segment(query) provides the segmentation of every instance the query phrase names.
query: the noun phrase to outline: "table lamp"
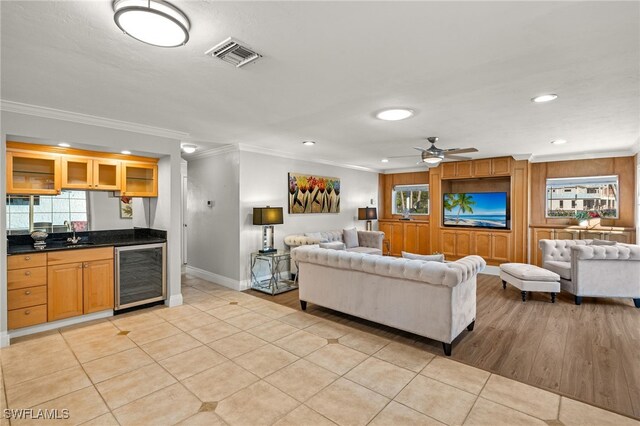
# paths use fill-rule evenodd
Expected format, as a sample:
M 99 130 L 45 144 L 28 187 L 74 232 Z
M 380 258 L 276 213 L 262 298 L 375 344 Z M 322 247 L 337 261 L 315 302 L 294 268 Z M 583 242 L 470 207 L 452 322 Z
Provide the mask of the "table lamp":
M 366 220 L 366 230 L 371 232 L 372 228 L 372 220 L 377 220 L 377 211 L 375 207 L 366 207 L 364 208 L 358 208 L 358 220 Z
M 253 225 L 262 225 L 263 234 L 262 245 L 262 249 L 258 251 L 261 253 L 270 253 L 278 251 L 274 246 L 274 230 L 273 225 L 279 224 L 283 224 L 283 207 L 272 207 L 268 206 L 266 207 L 253 208 Z

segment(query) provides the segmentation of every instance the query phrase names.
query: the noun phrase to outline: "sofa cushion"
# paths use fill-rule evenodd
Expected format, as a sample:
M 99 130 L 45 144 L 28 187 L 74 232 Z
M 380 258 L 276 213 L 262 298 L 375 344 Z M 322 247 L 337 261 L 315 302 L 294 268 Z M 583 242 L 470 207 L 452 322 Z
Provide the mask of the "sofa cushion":
M 594 239 L 591 243 L 591 245 L 595 245 L 606 246 L 616 245 L 618 243 L 615 241 L 610 241 L 606 240 Z
M 558 274 L 562 278 L 567 280 L 571 280 L 571 262 L 557 261 L 547 261 L 543 263 L 545 268 Z
M 329 240 L 320 233 L 322 232 L 316 232 L 314 233 L 305 233 L 304 235 L 314 240 L 323 243 L 321 242 L 326 242 Z
M 510 275 L 523 281 L 529 281 L 556 282 L 560 280 L 560 275 L 557 273 L 550 270 L 538 267 L 538 266 L 520 263 L 506 263 L 500 265 L 500 270 Z
M 349 252 L 377 255 L 382 255 L 382 250 L 375 248 L 359 246 L 360 247 L 354 247 L 346 250 Z
M 357 230 L 354 226 L 354 228 L 349 228 L 343 229 L 343 240 L 345 244 L 347 249 L 358 247 L 358 237 Z
M 346 248 L 344 243 L 339 241 L 333 241 L 331 242 L 321 242 L 319 245 L 320 248 L 330 249 L 337 250 L 345 250 L 345 247 Z
M 429 261 L 444 262 L 444 254 L 424 255 L 416 254 L 403 251 L 402 250 L 401 254 L 403 258 L 418 260 Z

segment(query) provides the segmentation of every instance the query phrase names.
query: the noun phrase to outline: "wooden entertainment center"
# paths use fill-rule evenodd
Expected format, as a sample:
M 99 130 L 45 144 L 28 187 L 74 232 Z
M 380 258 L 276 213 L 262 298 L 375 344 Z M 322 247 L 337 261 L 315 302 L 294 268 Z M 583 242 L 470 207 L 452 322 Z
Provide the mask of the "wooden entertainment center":
M 380 210 L 379 229 L 385 233 L 385 254 L 400 256 L 402 251 L 424 254 L 443 253 L 449 261 L 471 254 L 481 255 L 490 266 L 506 262 L 541 263 L 538 247 L 539 239 L 602 239 L 635 244 L 635 183 L 636 156 L 536 163 L 504 157 L 456 162 L 446 162 L 437 167 L 418 172 L 381 174 L 379 178 Z M 602 220 L 602 224 L 594 227 L 577 226 L 572 218 L 545 218 L 546 178 L 617 175 L 619 180 L 619 215 L 617 219 Z M 443 226 L 442 207 L 442 194 L 464 192 L 507 192 L 510 226 L 508 230 L 494 229 L 451 227 Z M 401 215 L 393 215 L 391 195 L 395 185 L 429 184 L 429 215 L 413 216 L 411 221 L 400 221 Z

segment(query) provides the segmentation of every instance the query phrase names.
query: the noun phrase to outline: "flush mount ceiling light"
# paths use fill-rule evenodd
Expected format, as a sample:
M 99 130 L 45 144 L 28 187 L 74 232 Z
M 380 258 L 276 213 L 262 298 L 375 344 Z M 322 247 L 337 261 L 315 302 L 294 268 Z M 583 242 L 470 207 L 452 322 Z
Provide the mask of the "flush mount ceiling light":
M 121 154 L 128 155 L 132 154 L 131 153 L 131 151 L 127 150 L 123 150 L 122 149 Z
M 383 163 L 388 163 L 389 161 L 389 159 L 385 158 L 380 161 Z
M 545 94 L 543 95 L 537 96 L 531 99 L 532 102 L 537 103 L 543 103 L 552 101 L 558 98 L 558 94 Z
M 551 144 L 558 145 L 564 144 L 568 142 L 566 141 L 568 140 L 562 139 L 551 140 Z
M 316 144 L 316 142 L 311 140 L 305 140 L 307 141 L 303 141 L 302 144 L 306 146 L 312 146 Z
M 114 20 L 117 26 L 126 34 L 139 41 L 152 45 L 162 47 L 176 47 L 186 44 L 189 39 L 190 22 L 182 12 L 174 6 L 162 0 L 115 0 L 113 4 Z
M 71 144 L 66 143 L 62 142 L 64 143 L 58 143 L 58 146 L 66 148 L 71 146 L 69 145 Z
M 191 154 L 195 152 L 197 149 L 197 145 L 193 144 L 182 144 L 181 147 L 183 151 L 187 154 Z
M 387 121 L 397 121 L 406 119 L 414 115 L 414 111 L 410 109 L 402 108 L 394 108 L 392 109 L 386 109 L 376 113 L 376 118 Z

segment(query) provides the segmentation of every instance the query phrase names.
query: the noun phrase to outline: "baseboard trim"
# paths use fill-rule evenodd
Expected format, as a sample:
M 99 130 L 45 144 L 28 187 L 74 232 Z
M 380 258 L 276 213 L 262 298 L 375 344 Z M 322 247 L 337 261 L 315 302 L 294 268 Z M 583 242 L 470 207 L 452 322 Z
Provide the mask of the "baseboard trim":
M 113 316 L 113 310 L 106 310 L 103 311 L 85 315 L 36 325 L 9 331 L 7 332 L 9 340 L 6 345 L 10 344 L 10 339 L 42 332 L 65 327 L 89 321 L 111 317 Z
M 180 294 L 170 296 L 170 297 L 166 299 L 165 304 L 166 306 L 171 307 L 179 306 L 183 304 L 183 297 L 181 293 L 178 293 Z
M 210 282 L 221 285 L 228 288 L 238 291 L 242 291 L 245 287 L 245 283 L 237 280 L 208 271 L 188 265 L 186 267 L 186 272 L 197 277 Z
M 1 348 L 9 346 L 9 342 L 10 342 L 9 336 L 7 332 L 3 331 L 4 332 L 0 332 L 0 348 Z

